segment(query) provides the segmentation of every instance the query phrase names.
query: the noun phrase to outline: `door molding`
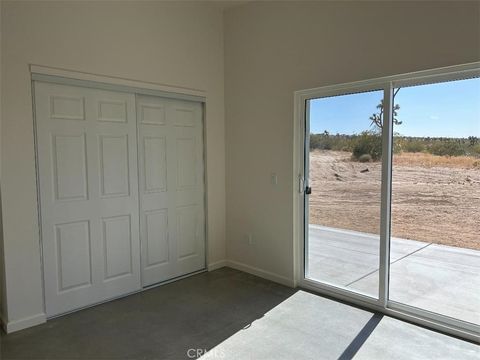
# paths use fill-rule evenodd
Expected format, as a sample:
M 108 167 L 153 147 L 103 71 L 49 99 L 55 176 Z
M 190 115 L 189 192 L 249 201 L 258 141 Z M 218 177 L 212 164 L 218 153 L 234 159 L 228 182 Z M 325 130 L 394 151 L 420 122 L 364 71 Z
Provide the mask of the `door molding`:
M 77 71 L 32 64 L 29 64 L 32 81 L 50 82 L 57 84 L 95 88 L 99 89 L 157 96 L 161 97 L 205 103 L 207 98 L 205 90 L 148 82 L 140 81 L 118 77 L 101 75 Z
M 316 98 L 373 90 L 384 90 L 385 102 L 387 106 L 391 101 L 391 89 L 395 87 L 401 87 L 463 79 L 476 77 L 480 77 L 480 61 L 466 64 L 451 66 L 365 80 L 296 91 L 294 92 L 293 137 L 293 223 L 294 285 L 328 296 L 332 297 L 404 320 L 411 322 L 472 341 L 478 341 L 478 327 L 474 325 L 429 312 L 425 310 L 412 308 L 406 305 L 396 303 L 388 300 L 388 293 L 389 251 L 390 214 L 384 215 L 383 212 L 390 208 L 391 168 L 391 161 L 385 157 L 382 164 L 382 181 L 380 263 L 379 271 L 380 275 L 379 293 L 381 297 L 377 299 L 308 279 L 305 275 L 305 240 L 306 224 L 305 209 L 306 203 L 304 194 L 306 174 L 308 167 L 305 163 L 305 155 L 308 150 L 308 135 L 307 112 L 308 100 Z M 387 126 L 382 135 L 384 153 L 391 154 L 391 126 Z M 385 122 L 391 122 L 391 111 L 386 111 L 385 116 Z M 385 180 L 390 183 L 384 185 Z

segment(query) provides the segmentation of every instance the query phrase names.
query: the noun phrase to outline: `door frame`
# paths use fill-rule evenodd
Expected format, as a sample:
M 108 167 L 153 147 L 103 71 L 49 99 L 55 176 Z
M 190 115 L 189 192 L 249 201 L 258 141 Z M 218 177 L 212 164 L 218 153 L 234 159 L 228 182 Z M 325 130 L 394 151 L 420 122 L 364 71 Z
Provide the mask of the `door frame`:
M 480 76 L 480 62 L 464 64 L 347 83 L 332 85 L 297 91 L 294 92 L 293 187 L 293 218 L 294 240 L 293 245 L 295 285 L 391 316 L 469 340 L 478 341 L 480 327 L 466 322 L 389 300 L 388 299 L 389 280 L 391 184 L 392 172 L 392 146 L 393 142 L 391 105 L 393 101 L 393 88 L 463 79 Z M 306 278 L 306 257 L 308 234 L 308 203 L 304 191 L 308 183 L 309 126 L 308 111 L 308 100 L 317 98 L 369 91 L 384 90 L 384 127 L 382 133 L 382 151 L 387 155 L 382 157 L 381 209 L 379 275 L 379 299 Z
M 141 289 L 131 292 L 66 312 L 58 315 L 46 317 L 46 320 L 78 311 L 136 293 L 140 292 L 193 275 L 207 271 L 209 262 L 209 245 L 208 226 L 209 222 L 208 211 L 208 192 L 207 149 L 206 115 L 207 101 L 206 91 L 202 90 L 160 84 L 107 76 L 31 64 L 29 64 L 32 96 L 33 128 L 34 138 L 35 174 L 38 222 L 39 252 L 41 268 L 43 307 L 44 314 L 46 314 L 45 280 L 42 229 L 42 220 L 39 171 L 37 129 L 35 105 L 35 83 L 39 82 L 88 88 L 142 95 L 156 96 L 163 98 L 195 102 L 200 103 L 202 107 L 203 167 L 204 207 L 205 265 L 203 269 L 155 284 L 143 287 L 143 277 L 140 265 L 140 270 Z M 136 136 L 138 136 L 138 122 L 136 128 Z M 140 238 L 140 252 L 143 243 Z M 137 162 L 137 175 L 139 170 Z

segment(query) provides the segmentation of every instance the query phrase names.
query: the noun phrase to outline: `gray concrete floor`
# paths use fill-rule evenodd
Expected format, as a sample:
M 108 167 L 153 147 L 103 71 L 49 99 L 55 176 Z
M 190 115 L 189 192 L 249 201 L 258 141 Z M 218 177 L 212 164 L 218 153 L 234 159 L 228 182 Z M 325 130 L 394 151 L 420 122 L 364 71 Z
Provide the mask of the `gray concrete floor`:
M 3 359 L 62 359 L 117 360 L 188 359 L 187 353 L 188 349 L 210 349 L 257 319 L 295 293 L 293 289 L 234 270 L 224 268 L 213 272 L 200 274 L 120 299 L 51 320 L 45 324 L 7 335 L 3 334 L 1 348 Z
M 391 243 L 390 300 L 480 325 L 480 251 L 453 247 L 397 238 L 393 238 Z M 308 277 L 378 297 L 379 269 L 379 237 L 374 235 L 329 228 L 311 224 L 309 232 L 309 254 Z
M 384 359 L 410 360 L 415 359 L 478 359 L 480 355 L 480 347 L 457 339 L 388 317 L 373 313 L 302 291 L 299 291 L 263 316 L 249 327 L 237 333 L 207 353 L 202 359 L 256 360 L 345 359 L 363 359 L 367 360 Z
M 124 298 L 51 320 L 45 324 L 2 337 L 1 345 L 2 359 L 129 359 L 133 360 L 194 358 L 195 350 L 212 349 L 206 358 L 263 360 L 274 359 L 347 359 L 351 358 L 378 359 L 478 359 L 480 348 L 473 344 L 377 314 L 302 291 L 292 289 L 232 269 L 224 268 L 213 272 L 197 275 Z

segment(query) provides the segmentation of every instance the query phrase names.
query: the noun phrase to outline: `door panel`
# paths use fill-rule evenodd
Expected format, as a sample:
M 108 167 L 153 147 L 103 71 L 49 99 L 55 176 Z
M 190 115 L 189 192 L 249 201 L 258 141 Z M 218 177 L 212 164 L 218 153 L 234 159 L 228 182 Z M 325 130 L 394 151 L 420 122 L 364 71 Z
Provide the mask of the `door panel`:
M 92 282 L 91 259 L 91 244 L 89 221 L 80 221 L 76 222 L 55 225 L 55 236 L 58 264 L 58 291 L 60 292 L 83 286 L 90 286 Z
M 53 135 L 52 140 L 54 172 L 54 183 L 56 199 L 61 200 L 87 199 L 86 155 L 85 138 L 85 133 L 80 134 L 60 135 Z
M 178 258 L 181 259 L 192 256 L 195 256 L 197 252 L 196 250 L 197 224 L 197 217 L 198 211 L 196 206 L 187 206 L 183 207 L 177 208 L 177 217 L 176 222 L 177 226 L 178 246 Z
M 103 236 L 105 260 L 105 279 L 108 280 L 119 276 L 130 275 L 132 272 L 132 261 L 131 220 L 129 215 L 123 216 L 116 216 L 102 219 L 103 229 Z
M 165 192 L 167 183 L 166 170 L 166 141 L 165 137 L 155 137 L 145 136 L 143 140 L 144 148 L 144 161 L 145 165 L 144 169 L 144 173 L 145 185 L 144 183 L 145 192 L 152 193 Z
M 392 167 L 392 239 L 390 250 L 392 254 L 398 251 L 399 247 L 414 243 L 419 244 L 418 249 L 391 265 L 389 275 L 389 300 L 417 311 L 424 311 L 462 321 L 467 326 L 479 328 L 480 324 L 480 107 L 480 78 L 475 78 L 397 88 L 395 101 L 401 108 L 398 115 L 401 123 L 394 124 L 393 147 L 398 150 L 393 154 Z
M 306 265 L 305 269 L 306 277 L 317 282 L 352 292 L 360 293 L 373 298 L 378 298 L 379 288 L 381 201 L 382 147 L 382 128 L 372 123 L 372 112 L 382 107 L 383 90 L 351 93 L 308 100 L 307 104 L 305 162 L 307 184 L 310 188 L 310 194 L 305 195 L 305 209 L 306 227 L 305 231 Z M 361 282 L 367 275 L 373 279 L 368 286 L 363 286 Z
M 146 286 L 205 268 L 205 249 L 203 159 L 203 129 L 201 104 L 148 96 L 137 96 L 137 114 L 139 125 L 138 142 L 143 145 L 139 147 L 140 193 L 143 285 Z
M 73 94 L 71 93 L 75 93 L 75 90 L 71 90 L 69 96 L 61 95 L 52 95 L 50 98 L 50 117 L 53 119 L 76 120 L 85 120 L 85 98 L 79 93 Z
M 192 136 L 187 138 L 183 138 L 177 139 L 176 149 L 177 151 L 177 190 L 188 189 L 196 186 L 196 171 L 195 140 Z
M 35 82 L 35 94 L 38 168 L 40 188 L 46 307 L 48 316 L 56 315 L 140 289 L 139 240 L 137 175 L 136 126 L 134 96 L 130 94 Z
M 127 136 L 114 136 L 100 135 L 99 139 L 100 166 L 101 194 L 103 196 L 128 196 L 129 189 L 128 150 Z
M 146 260 L 145 267 L 161 265 L 169 262 L 170 258 L 170 248 L 168 240 L 168 209 L 162 209 L 145 212 L 146 230 L 145 228 Z
M 122 100 L 103 100 L 97 101 L 98 111 L 98 121 L 115 122 L 119 122 L 123 123 L 127 122 L 127 105 L 126 101 Z

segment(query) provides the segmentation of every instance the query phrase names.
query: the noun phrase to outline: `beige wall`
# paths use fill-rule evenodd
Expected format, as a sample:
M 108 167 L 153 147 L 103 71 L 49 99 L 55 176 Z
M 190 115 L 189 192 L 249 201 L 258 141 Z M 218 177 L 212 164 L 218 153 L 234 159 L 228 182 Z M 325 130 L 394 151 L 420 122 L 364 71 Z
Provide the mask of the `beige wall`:
M 44 2 L 4 1 L 2 7 L 3 58 L 2 79 L 3 120 L 2 127 L 2 165 L 3 215 L 8 316 L 9 324 L 27 323 L 43 313 L 42 285 L 37 215 L 31 89 L 28 64 L 37 64 L 98 74 L 205 90 L 207 94 L 207 147 L 209 263 L 225 259 L 225 197 L 223 39 L 222 7 L 200 4 L 170 4 L 162 2 Z
M 293 280 L 294 272 L 293 239 L 293 110 L 293 91 L 298 90 L 469 62 L 480 61 L 480 2 L 377 2 L 298 2 L 256 2 L 227 10 L 225 16 L 225 62 L 227 198 L 227 258 L 242 266 L 281 280 Z M 270 175 L 273 171 L 278 174 L 278 186 L 270 185 Z M 249 245 L 244 233 L 252 233 L 255 244 Z

